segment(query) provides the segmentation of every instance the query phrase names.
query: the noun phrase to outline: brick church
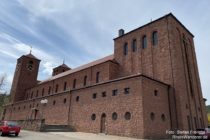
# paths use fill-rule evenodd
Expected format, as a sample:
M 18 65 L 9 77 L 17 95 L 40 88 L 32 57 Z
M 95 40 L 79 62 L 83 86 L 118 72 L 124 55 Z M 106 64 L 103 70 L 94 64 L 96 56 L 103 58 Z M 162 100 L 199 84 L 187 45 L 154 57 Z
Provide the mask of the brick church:
M 207 127 L 207 117 L 205 107 L 205 100 L 202 93 L 193 38 L 193 34 L 171 13 L 129 32 L 125 33 L 123 29 L 119 30 L 119 36 L 114 39 L 114 54 L 73 69 L 64 64 L 54 68 L 51 77 L 43 81 L 37 81 L 40 59 L 31 54 L 21 56 L 17 61 L 11 92 L 11 103 L 5 106 L 3 115 L 3 119 L 8 120 L 34 120 L 43 119 L 46 125 L 68 125 L 72 127 L 77 131 L 96 133 L 104 133 L 112 135 L 117 135 L 142 138 L 161 138 L 168 137 L 165 130 L 192 130 Z

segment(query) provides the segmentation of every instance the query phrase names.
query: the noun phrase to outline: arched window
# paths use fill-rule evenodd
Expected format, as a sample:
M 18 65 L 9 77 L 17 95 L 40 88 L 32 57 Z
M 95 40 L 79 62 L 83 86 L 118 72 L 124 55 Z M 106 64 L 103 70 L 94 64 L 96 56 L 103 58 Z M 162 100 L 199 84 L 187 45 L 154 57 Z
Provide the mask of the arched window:
M 32 66 L 33 62 L 34 61 L 29 61 L 29 65 L 30 63 Z
M 79 102 L 79 96 L 76 97 L 76 102 Z
M 158 35 L 157 31 L 154 31 L 152 34 L 152 42 L 154 46 L 158 44 Z
M 48 93 L 49 95 L 51 92 L 51 86 L 49 86 Z
M 96 83 L 100 82 L 99 81 L 100 72 L 97 72 L 96 75 Z
M 28 70 L 31 70 L 29 71 L 33 70 L 33 61 L 29 61 L 28 66 Z
M 67 87 L 67 82 L 64 82 L 64 89 L 62 90 L 66 91 Z
M 39 91 L 37 89 L 36 96 L 37 98 L 38 96 Z
M 128 42 L 124 43 L 124 55 L 127 55 L 128 51 L 128 43 L 126 43 Z
M 142 38 L 142 47 L 144 50 L 147 46 L 147 38 L 145 34 Z
M 150 114 L 151 121 L 152 120 L 153 121 L 155 119 L 155 115 L 152 111 Z
M 163 113 L 161 116 L 162 121 L 165 121 L 165 115 Z
M 66 98 L 64 98 L 63 102 L 65 105 L 66 101 Z
M 158 90 L 154 90 L 154 96 L 158 96 Z
M 133 39 L 132 44 L 132 50 L 134 53 L 137 49 L 137 43 L 136 39 Z
M 84 81 L 83 85 L 86 86 L 87 82 L 87 76 L 84 76 Z
M 32 90 L 31 97 L 32 99 L 33 97 L 33 92 Z
M 57 83 L 56 86 L 55 93 L 59 92 L 58 91 L 59 85 Z
M 76 79 L 74 79 L 73 84 L 73 89 L 77 88 L 76 87 Z
M 44 91 L 45 89 L 43 87 L 42 92 L 42 96 L 44 96 Z

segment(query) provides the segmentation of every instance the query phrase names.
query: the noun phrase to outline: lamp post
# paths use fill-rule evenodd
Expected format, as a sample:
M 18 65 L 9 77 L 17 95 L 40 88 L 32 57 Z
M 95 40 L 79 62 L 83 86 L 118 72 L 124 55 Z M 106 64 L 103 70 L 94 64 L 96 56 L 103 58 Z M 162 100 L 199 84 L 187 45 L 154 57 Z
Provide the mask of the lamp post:
M 44 108 L 43 108 L 48 102 L 48 100 L 46 99 L 41 100 L 40 102 L 42 105 L 41 115 L 41 119 L 43 119 L 43 114 Z

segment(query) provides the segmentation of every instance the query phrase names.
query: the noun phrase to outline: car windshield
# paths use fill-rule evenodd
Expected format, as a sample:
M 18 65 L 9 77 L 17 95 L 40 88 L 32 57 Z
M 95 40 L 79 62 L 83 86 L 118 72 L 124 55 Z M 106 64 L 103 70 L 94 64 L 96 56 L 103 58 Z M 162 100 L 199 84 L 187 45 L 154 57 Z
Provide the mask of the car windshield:
M 9 126 L 17 126 L 18 125 L 17 122 L 8 121 L 7 124 Z

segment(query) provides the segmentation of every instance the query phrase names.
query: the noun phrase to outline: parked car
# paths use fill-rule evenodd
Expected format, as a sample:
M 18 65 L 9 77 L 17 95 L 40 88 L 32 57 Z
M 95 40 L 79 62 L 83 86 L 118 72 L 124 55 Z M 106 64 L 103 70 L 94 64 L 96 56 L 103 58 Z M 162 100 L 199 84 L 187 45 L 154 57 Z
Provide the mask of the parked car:
M 19 125 L 18 127 L 18 123 L 14 121 L 0 121 L 0 136 L 3 135 L 15 134 L 15 136 L 18 136 L 21 128 L 20 127 Z

